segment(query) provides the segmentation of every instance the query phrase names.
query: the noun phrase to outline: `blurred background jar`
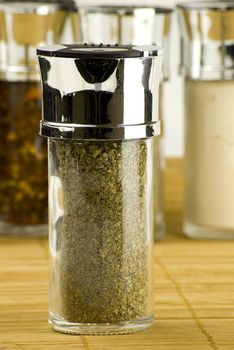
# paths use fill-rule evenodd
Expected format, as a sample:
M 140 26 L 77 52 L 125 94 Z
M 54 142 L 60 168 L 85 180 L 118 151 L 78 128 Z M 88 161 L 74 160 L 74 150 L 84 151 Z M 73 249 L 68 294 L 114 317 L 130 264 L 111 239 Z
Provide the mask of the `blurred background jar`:
M 185 131 L 185 201 L 184 232 L 187 236 L 195 238 L 214 238 L 227 239 L 234 238 L 234 2 L 222 1 L 210 2 L 195 2 L 178 5 L 178 16 L 181 34 L 181 72 L 184 77 L 185 120 L 186 124 Z
M 0 179 L 0 233 L 22 235 L 39 235 L 47 233 L 47 175 L 47 159 L 46 142 L 38 134 L 38 125 L 41 115 L 41 94 L 35 49 L 37 45 L 59 43 L 63 30 L 67 11 L 65 3 L 57 1 L 0 1 L 0 162 L 1 166 Z
M 162 123 L 162 137 L 154 139 L 154 203 L 155 239 L 160 239 L 164 236 L 165 230 L 163 178 L 164 166 L 165 160 L 163 148 L 163 108 L 162 104 L 163 94 L 163 86 L 165 81 L 169 80 L 169 49 L 170 29 L 172 9 L 167 7 L 137 6 L 86 6 L 82 5 L 79 9 L 82 37 L 84 42 L 96 44 L 103 43 L 109 43 L 113 44 L 117 43 L 125 45 L 151 45 L 156 43 L 163 46 L 164 50 L 164 56 L 163 75 L 160 88 L 159 109 L 160 111 L 159 116 Z

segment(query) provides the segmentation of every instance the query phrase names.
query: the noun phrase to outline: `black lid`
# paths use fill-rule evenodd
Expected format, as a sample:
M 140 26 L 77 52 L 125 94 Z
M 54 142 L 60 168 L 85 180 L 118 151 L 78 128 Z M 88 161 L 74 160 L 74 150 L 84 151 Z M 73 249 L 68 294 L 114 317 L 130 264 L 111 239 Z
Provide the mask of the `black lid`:
M 120 45 L 116 44 L 115 45 L 105 44 L 101 44 L 97 45 L 84 43 L 86 44 L 64 45 L 58 45 L 39 47 L 37 50 L 37 55 L 40 56 L 63 57 L 70 58 L 136 58 L 145 57 L 162 56 L 162 51 L 157 45 L 149 46 Z

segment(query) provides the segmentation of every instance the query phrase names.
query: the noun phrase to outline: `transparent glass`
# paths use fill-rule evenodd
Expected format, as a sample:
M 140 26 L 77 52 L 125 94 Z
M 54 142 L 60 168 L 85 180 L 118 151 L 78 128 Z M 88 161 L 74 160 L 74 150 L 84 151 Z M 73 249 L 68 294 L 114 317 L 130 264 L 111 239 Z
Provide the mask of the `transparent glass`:
M 129 333 L 144 329 L 153 323 L 153 271 L 152 266 L 153 248 L 152 185 L 152 139 L 124 141 L 93 141 L 57 140 L 49 139 L 49 239 L 51 263 L 50 274 L 50 297 L 49 318 L 53 328 L 58 331 L 76 334 L 106 334 Z
M 234 238 L 234 129 L 234 104 L 233 100 L 234 92 L 234 81 L 198 81 L 186 80 L 185 84 L 186 136 L 185 134 L 186 142 L 185 178 L 186 182 L 185 193 L 185 208 L 184 231 L 187 236 L 195 238 L 212 238 L 229 239 Z
M 81 30 L 80 17 L 79 12 L 73 11 L 66 13 L 66 17 L 64 27 L 63 34 L 60 40 L 61 43 L 70 43 L 75 44 L 84 42 L 84 41 L 81 34 Z
M 153 177 L 153 185 L 154 201 L 153 199 L 154 205 L 154 240 L 160 240 L 164 237 L 165 233 L 165 226 L 164 203 L 164 160 L 162 157 L 163 153 L 162 148 L 162 138 L 154 138 L 153 145 L 154 170 Z
M 164 238 L 165 232 L 165 221 L 164 198 L 164 184 L 165 166 L 164 143 L 163 145 L 164 138 L 164 134 L 163 127 L 164 123 L 163 110 L 163 84 L 161 84 L 159 88 L 159 118 L 161 122 L 161 133 L 159 137 L 153 139 L 153 190 L 154 196 L 153 200 L 154 204 L 154 240 L 160 240 Z
M 0 175 L 0 232 L 5 234 L 28 235 L 39 235 L 47 233 L 48 200 L 47 197 L 47 153 L 46 140 L 42 138 L 38 135 L 38 123 L 41 117 L 41 94 L 39 82 L 9 82 L 0 80 L 0 157 L 1 170 Z

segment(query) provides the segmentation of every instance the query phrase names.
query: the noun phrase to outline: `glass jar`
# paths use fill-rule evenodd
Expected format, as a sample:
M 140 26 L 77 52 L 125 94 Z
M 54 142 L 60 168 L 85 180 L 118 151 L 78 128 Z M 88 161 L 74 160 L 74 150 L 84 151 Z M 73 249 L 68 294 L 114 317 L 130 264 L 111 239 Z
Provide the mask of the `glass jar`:
M 182 58 L 181 71 L 185 78 L 185 111 L 186 115 L 185 144 L 185 206 L 184 231 L 187 236 L 194 238 L 213 238 L 227 239 L 234 238 L 234 183 L 233 179 L 234 169 L 234 99 L 234 61 L 233 57 L 234 37 L 234 7 L 233 3 L 222 1 L 206 3 L 195 2 L 179 6 L 179 20 L 182 38 Z
M 151 45 L 155 43 L 162 45 L 164 50 L 163 77 L 162 81 L 169 81 L 169 40 L 172 9 L 167 7 L 159 6 L 106 6 L 81 6 L 79 10 L 81 22 L 83 41 L 90 43 L 98 44 L 101 42 L 116 43 L 130 45 Z M 155 138 L 153 142 L 154 156 L 154 207 L 155 239 L 162 239 L 165 233 L 164 198 L 164 178 L 165 160 L 163 142 L 163 135 L 159 138 Z M 159 116 L 162 123 L 164 123 L 162 106 L 163 104 L 162 98 L 163 82 L 160 87 L 160 112 Z
M 77 334 L 101 334 L 128 333 L 143 329 L 151 325 L 153 321 L 153 229 L 152 206 L 152 137 L 160 133 L 157 115 L 158 98 L 157 94 L 160 77 L 161 62 L 160 51 L 156 46 L 143 47 L 100 45 L 70 45 L 64 46 L 39 48 L 38 53 L 42 79 L 44 101 L 43 118 L 41 125 L 41 134 L 49 138 L 49 232 L 51 265 L 50 278 L 50 298 L 49 319 L 54 330 Z
M 38 235 L 47 233 L 47 180 L 44 175 L 47 171 L 47 150 L 46 143 L 38 134 L 38 123 L 41 113 L 41 95 L 35 48 L 38 44 L 58 42 L 62 32 L 65 15 L 65 11 L 60 8 L 61 4 L 55 1 L 47 3 L 39 1 L 0 1 L 0 8 L 0 142 L 0 162 L 1 166 L 0 179 L 0 233 L 20 235 Z

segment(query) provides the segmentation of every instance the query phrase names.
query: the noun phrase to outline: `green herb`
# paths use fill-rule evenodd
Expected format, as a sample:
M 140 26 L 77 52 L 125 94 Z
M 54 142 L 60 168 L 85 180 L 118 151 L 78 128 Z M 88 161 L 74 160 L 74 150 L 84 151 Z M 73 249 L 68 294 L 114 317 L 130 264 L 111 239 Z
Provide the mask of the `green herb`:
M 152 292 L 151 270 L 151 227 L 149 227 L 150 203 L 150 174 L 148 173 L 149 145 L 150 140 L 116 141 L 72 141 L 50 140 L 50 149 L 63 189 L 63 200 L 64 216 L 56 231 L 59 238 L 58 256 L 61 305 L 65 320 L 70 322 L 111 323 L 140 318 L 151 313 L 150 296 Z

